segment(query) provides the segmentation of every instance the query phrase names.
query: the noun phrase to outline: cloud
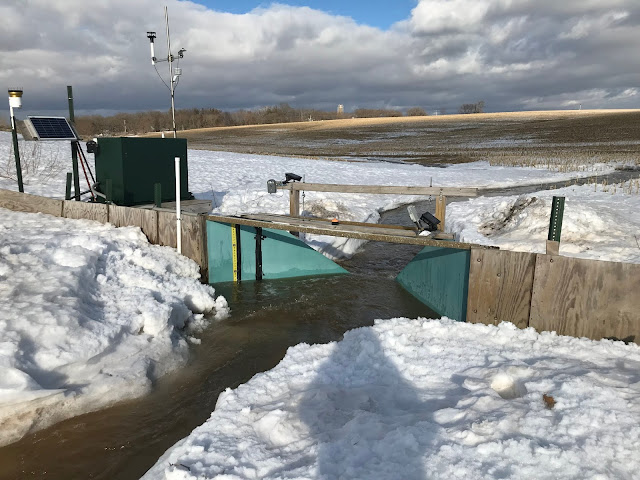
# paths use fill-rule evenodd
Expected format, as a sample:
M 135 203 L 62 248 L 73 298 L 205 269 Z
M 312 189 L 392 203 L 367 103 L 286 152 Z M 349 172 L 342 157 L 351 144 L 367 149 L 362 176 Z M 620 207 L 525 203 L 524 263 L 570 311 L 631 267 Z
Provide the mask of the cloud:
M 639 49 L 640 4 L 634 0 L 420 0 L 405 20 L 386 31 L 311 8 L 275 4 L 240 15 L 216 11 L 188 1 L 168 0 L 173 51 L 188 49 L 180 65 L 184 72 L 176 93 L 177 107 L 247 108 L 284 102 L 297 106 L 333 109 L 340 102 L 349 110 L 358 107 L 399 107 L 422 106 L 428 109 L 444 108 L 454 112 L 460 104 L 484 99 L 490 111 L 538 108 L 566 108 L 572 100 L 589 107 L 638 107 L 639 64 L 633 61 Z M 163 8 L 153 0 L 98 0 L 9 0 L 0 7 L 0 43 L 6 50 L 0 57 L 0 79 L 5 86 L 23 86 L 25 109 L 65 111 L 67 85 L 74 85 L 76 109 L 87 111 L 168 109 L 168 93 L 150 63 L 147 30 L 157 30 L 156 56 L 166 55 Z M 167 63 L 158 64 L 160 74 L 168 78 Z

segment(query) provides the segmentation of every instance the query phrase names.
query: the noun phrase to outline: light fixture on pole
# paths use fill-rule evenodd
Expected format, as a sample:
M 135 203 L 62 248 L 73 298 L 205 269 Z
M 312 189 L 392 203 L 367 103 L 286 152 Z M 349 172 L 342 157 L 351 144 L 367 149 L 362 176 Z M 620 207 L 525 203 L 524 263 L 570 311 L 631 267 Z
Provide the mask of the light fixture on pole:
M 24 192 L 21 166 L 18 143 L 16 124 L 14 113 L 14 108 L 22 108 L 22 101 L 23 89 L 9 89 L 8 91 L 11 123 L 12 130 L 13 144 L 16 167 L 16 172 L 18 184 L 19 192 Z
M 182 73 L 182 69 L 178 67 L 173 68 L 173 63 L 176 59 L 171 52 L 171 48 L 169 28 L 168 11 L 165 5 L 165 15 L 167 42 L 167 57 L 159 60 L 155 55 L 154 43 L 156 36 L 156 32 L 147 32 L 147 37 L 150 41 L 151 59 L 152 64 L 156 70 L 160 78 L 170 91 L 171 101 L 172 124 L 175 139 L 177 137 L 177 133 L 175 121 L 175 103 L 174 99 L 175 89 L 179 82 L 180 77 Z M 169 63 L 169 86 L 163 79 L 156 67 L 156 63 L 166 61 Z M 179 60 L 184 57 L 184 53 L 187 49 L 181 48 L 178 53 L 177 60 L 179 66 Z

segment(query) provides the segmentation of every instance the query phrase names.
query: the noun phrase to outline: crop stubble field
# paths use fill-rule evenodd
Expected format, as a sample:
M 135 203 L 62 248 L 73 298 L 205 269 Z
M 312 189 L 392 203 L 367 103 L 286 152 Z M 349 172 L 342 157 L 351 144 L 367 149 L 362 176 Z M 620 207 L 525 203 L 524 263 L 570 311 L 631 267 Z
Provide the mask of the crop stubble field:
M 310 157 L 343 160 L 374 159 L 432 164 L 443 164 L 485 160 L 501 165 L 546 165 L 552 168 L 568 168 L 572 165 L 605 162 L 624 162 L 636 165 L 640 163 L 640 110 L 572 110 L 416 117 L 357 118 L 268 125 L 214 128 L 180 131 L 179 137 L 188 139 L 190 148 L 245 153 Z

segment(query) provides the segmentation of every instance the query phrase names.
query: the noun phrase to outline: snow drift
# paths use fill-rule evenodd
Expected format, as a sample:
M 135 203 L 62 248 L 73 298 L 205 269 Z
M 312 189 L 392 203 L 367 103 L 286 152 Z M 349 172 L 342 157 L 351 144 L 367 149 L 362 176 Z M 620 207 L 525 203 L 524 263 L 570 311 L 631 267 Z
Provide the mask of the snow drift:
M 637 446 L 640 439 L 640 348 L 636 345 L 556 336 L 552 333 L 537 334 L 533 329 L 520 330 L 508 322 L 497 326 L 459 323 L 449 320 L 378 320 L 375 326 L 348 331 L 341 342 L 312 346 L 301 344 L 291 348 L 278 366 L 221 395 L 209 420 L 166 452 L 143 478 L 147 480 L 327 478 L 381 479 L 481 479 L 505 478 L 534 479 L 634 478 L 640 467 Z
M 69 220 L 46 215 L 21 213 L 0 209 L 0 391 L 0 445 L 15 441 L 30 431 L 46 427 L 57 421 L 146 393 L 154 379 L 183 364 L 188 356 L 187 336 L 206 322 L 204 314 L 224 316 L 227 311 L 226 301 L 221 297 L 215 298 L 213 288 L 199 283 L 198 265 L 169 248 L 150 245 L 139 229 L 114 227 L 84 220 Z

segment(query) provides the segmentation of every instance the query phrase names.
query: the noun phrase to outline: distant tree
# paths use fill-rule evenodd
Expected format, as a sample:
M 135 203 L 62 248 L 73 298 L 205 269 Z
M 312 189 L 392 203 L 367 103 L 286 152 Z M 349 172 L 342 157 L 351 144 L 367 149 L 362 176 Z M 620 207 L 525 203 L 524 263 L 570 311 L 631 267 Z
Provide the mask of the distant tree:
M 462 114 L 466 114 L 483 113 L 484 109 L 485 103 L 484 101 L 478 101 L 480 102 L 469 104 L 463 104 L 459 109 L 459 113 Z
M 402 116 L 402 112 L 398 110 L 386 109 L 371 109 L 359 108 L 354 111 L 355 116 L 359 118 L 387 117 L 397 117 Z
M 427 113 L 423 108 L 419 107 L 412 107 L 407 110 L 407 116 L 425 116 L 428 114 Z

